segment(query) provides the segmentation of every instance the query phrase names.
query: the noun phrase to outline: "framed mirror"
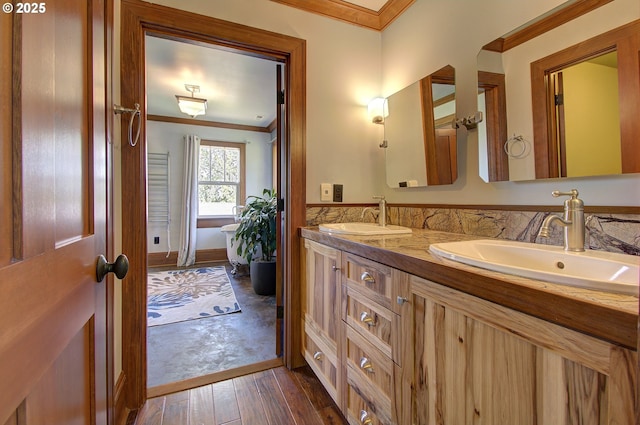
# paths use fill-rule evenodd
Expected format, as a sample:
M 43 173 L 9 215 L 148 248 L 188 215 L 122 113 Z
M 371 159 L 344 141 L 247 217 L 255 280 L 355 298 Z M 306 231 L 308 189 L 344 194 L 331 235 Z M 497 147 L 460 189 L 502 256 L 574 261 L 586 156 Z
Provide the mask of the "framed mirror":
M 381 147 L 385 149 L 386 184 L 392 188 L 450 184 L 457 179 L 457 146 L 456 131 L 454 127 L 455 115 L 455 72 L 453 67 L 447 66 L 393 94 L 386 99 L 388 115 L 384 118 L 384 141 Z
M 487 75 L 503 75 L 505 83 L 506 116 L 498 114 L 492 119 L 489 106 L 486 113 L 487 130 L 479 135 L 480 176 L 486 181 L 518 180 L 605 175 L 640 172 L 640 124 L 633 115 L 640 106 L 640 90 L 638 57 L 639 49 L 637 35 L 640 30 L 640 21 L 635 21 L 550 54 L 549 46 L 556 38 L 547 37 L 537 41 L 536 37 L 555 26 L 545 21 L 546 30 L 532 31 L 530 43 L 505 47 L 514 35 L 508 36 L 485 47 L 478 57 L 479 104 L 484 103 L 487 93 L 483 88 Z M 574 12 L 565 21 L 552 14 L 556 26 L 576 17 Z M 507 122 L 506 134 L 501 122 L 496 124 L 496 117 Z M 538 57 L 536 51 L 543 52 Z

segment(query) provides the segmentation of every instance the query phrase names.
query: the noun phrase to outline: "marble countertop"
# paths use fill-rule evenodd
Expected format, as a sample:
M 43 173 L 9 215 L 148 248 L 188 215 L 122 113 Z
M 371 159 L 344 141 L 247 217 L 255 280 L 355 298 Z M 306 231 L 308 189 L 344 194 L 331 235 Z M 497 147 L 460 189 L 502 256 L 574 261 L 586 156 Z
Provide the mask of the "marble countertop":
M 429 280 L 445 285 L 499 304 L 634 350 L 637 346 L 637 334 L 639 302 L 637 297 L 610 293 L 550 283 L 491 271 L 443 259 L 430 253 L 429 244 L 488 238 L 414 228 L 412 235 L 374 236 L 343 235 L 320 232 L 316 226 L 299 230 L 302 237 L 355 254 Z

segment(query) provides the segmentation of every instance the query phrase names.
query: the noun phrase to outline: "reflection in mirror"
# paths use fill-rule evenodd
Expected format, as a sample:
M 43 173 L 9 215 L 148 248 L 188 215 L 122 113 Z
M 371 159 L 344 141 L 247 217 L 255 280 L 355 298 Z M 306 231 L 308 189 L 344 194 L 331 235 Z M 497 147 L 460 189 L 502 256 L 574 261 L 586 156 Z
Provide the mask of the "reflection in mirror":
M 615 51 L 548 73 L 547 78 L 547 101 L 549 106 L 549 145 L 554 154 L 549 157 L 549 177 L 574 177 L 596 175 L 619 174 L 622 170 L 620 142 L 620 117 L 618 103 L 618 78 L 617 53 Z
M 504 146 L 507 136 L 505 73 L 498 72 L 478 71 L 478 110 L 482 112 L 485 119 L 478 124 L 479 162 L 479 172 L 482 179 L 487 182 L 509 180 L 509 165 L 507 151 Z M 488 164 L 494 165 L 490 168 Z
M 478 69 L 499 74 L 506 68 L 506 115 L 508 119 L 508 136 L 501 139 L 501 143 L 491 143 L 488 129 L 484 140 L 479 134 L 481 160 L 487 162 L 479 167 L 484 181 L 516 180 L 605 175 L 640 172 L 640 122 L 635 111 L 640 108 L 639 45 L 637 35 L 640 30 L 640 21 L 635 21 L 551 54 L 548 44 L 538 43 L 523 44 L 503 53 L 482 51 L 478 56 Z M 504 154 L 509 162 L 505 170 Z M 486 99 L 486 89 L 479 99 Z M 530 69 L 531 79 L 524 77 Z M 482 87 L 481 71 L 478 85 Z M 487 110 L 487 122 L 492 121 Z
M 455 83 L 454 68 L 447 66 L 403 89 L 387 98 L 388 115 L 384 120 L 385 136 L 385 159 L 387 183 L 389 187 L 418 187 L 432 185 L 452 184 L 457 177 L 457 155 L 456 132 L 452 125 L 455 120 Z

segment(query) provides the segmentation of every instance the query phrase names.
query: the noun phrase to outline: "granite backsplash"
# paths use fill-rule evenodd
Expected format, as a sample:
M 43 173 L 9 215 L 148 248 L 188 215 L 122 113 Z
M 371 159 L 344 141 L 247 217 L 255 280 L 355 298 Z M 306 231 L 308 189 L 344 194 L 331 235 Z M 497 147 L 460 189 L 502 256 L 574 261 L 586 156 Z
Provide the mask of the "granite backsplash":
M 563 229 L 555 225 L 549 238 L 541 238 L 537 236 L 543 221 L 550 212 L 496 210 L 483 209 L 401 206 L 387 206 L 387 223 L 409 227 L 427 229 L 479 236 L 556 245 L 563 245 Z M 640 255 L 640 214 L 585 213 L 586 228 L 585 247 L 592 249 L 636 255 Z M 350 222 L 375 222 L 375 215 L 368 211 L 363 215 L 364 206 L 331 206 L 323 207 L 309 206 L 306 211 L 307 226 L 313 226 L 323 223 Z

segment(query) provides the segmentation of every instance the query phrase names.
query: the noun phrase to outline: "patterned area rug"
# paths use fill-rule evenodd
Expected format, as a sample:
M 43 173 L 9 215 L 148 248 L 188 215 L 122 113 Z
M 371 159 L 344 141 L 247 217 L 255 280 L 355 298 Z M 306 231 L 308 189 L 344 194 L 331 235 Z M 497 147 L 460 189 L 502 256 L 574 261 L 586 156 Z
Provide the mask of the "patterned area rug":
M 156 272 L 148 274 L 148 305 L 147 310 L 148 326 L 154 326 L 177 322 L 197 319 L 241 311 L 224 266 L 192 269 Z

